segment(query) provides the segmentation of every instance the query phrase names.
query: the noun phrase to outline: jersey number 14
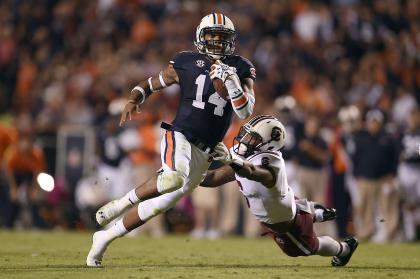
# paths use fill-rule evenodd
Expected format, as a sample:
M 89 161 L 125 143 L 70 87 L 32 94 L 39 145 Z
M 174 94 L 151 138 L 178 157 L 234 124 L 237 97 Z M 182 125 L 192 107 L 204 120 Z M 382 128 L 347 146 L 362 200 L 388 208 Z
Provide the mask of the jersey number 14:
M 203 74 L 202 74 L 197 77 L 195 84 L 197 85 L 196 98 L 193 102 L 192 105 L 197 108 L 202 109 L 204 109 L 205 105 L 205 103 L 203 100 L 203 96 L 204 86 L 207 76 Z M 213 94 L 209 96 L 208 102 L 216 106 L 214 110 L 214 115 L 223 116 L 224 110 L 225 105 L 226 107 L 227 101 L 220 97 L 218 93 L 214 92 Z

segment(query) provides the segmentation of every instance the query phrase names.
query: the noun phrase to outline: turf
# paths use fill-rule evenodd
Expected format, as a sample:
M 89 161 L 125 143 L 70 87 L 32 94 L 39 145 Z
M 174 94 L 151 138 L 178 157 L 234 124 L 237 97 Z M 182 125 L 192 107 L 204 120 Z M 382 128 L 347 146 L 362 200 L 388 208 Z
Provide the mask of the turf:
M 285 256 L 271 240 L 263 238 L 257 239 L 230 238 L 213 241 L 207 240 L 195 240 L 185 236 L 169 236 L 158 239 L 143 237 L 127 237 L 116 241 L 109 249 L 104 259 L 105 268 L 97 269 L 88 268 L 84 266 L 86 255 L 90 247 L 91 235 L 86 233 L 48 232 L 20 232 L 0 231 L 0 278 L 242 278 L 408 278 L 420 278 L 420 244 L 399 244 L 385 245 L 361 244 L 346 268 L 331 268 L 329 258 L 316 256 L 307 258 L 290 258 Z

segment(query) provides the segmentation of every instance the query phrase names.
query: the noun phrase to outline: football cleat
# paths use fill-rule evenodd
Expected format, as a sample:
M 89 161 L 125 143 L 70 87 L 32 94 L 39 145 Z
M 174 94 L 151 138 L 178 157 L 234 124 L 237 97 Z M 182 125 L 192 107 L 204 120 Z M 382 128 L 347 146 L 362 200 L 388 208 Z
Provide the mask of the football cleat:
M 352 256 L 358 245 L 358 241 L 356 238 L 352 237 L 343 241 L 346 242 L 349 247 L 350 250 L 348 254 L 344 256 L 340 257 L 338 256 L 334 256 L 331 261 L 331 265 L 335 267 L 341 267 L 346 265 L 349 261 Z
M 320 204 L 315 204 L 314 207 L 316 209 L 322 209 L 323 211 L 322 215 L 323 219 L 322 222 L 333 220 L 335 220 L 337 216 L 335 208 L 327 208 L 323 206 Z
M 103 234 L 107 234 L 106 233 L 105 231 L 99 231 L 93 234 L 92 246 L 88 254 L 86 261 L 86 265 L 89 267 L 95 267 L 97 268 L 102 267 L 102 261 L 103 255 L 107 248 L 108 244 L 103 238 Z
M 121 206 L 119 206 L 119 200 L 114 200 L 109 202 L 105 205 L 100 208 L 96 213 L 96 220 L 97 222 L 101 227 L 105 226 L 125 212 L 126 209 L 121 209 Z

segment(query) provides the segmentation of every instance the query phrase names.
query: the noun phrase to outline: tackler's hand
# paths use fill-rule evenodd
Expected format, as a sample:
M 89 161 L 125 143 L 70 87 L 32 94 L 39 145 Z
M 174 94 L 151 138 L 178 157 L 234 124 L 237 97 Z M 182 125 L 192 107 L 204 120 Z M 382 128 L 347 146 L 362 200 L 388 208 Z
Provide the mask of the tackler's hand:
M 231 67 L 223 63 L 219 60 L 215 60 L 217 61 L 215 63 L 211 65 L 210 72 L 210 76 L 211 80 L 216 79 L 216 78 L 221 79 L 224 83 L 228 77 L 232 75 L 236 75 L 236 69 L 235 67 Z
M 221 142 L 219 142 L 214 148 L 214 152 L 211 154 L 214 160 L 219 161 L 226 165 L 228 165 L 232 163 L 232 156 L 228 148 Z
M 132 119 L 132 115 L 135 111 L 136 112 L 140 113 L 139 106 L 135 101 L 131 100 L 129 100 L 126 104 L 122 112 L 122 113 L 119 125 L 121 126 L 127 121 Z

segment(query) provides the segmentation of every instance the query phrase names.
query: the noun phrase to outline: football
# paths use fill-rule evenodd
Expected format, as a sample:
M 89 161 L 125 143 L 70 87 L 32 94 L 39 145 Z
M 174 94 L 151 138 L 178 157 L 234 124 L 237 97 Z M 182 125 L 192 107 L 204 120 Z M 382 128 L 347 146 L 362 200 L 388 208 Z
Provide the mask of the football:
M 227 100 L 229 99 L 229 95 L 227 89 L 225 85 L 221 79 L 215 78 L 212 82 L 216 92 L 225 100 Z

